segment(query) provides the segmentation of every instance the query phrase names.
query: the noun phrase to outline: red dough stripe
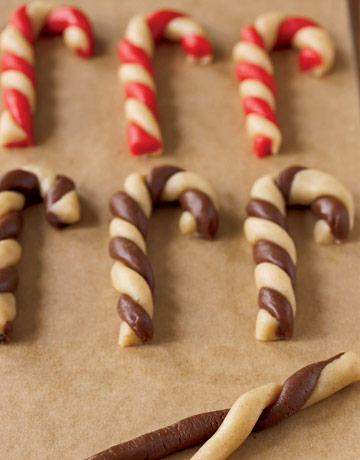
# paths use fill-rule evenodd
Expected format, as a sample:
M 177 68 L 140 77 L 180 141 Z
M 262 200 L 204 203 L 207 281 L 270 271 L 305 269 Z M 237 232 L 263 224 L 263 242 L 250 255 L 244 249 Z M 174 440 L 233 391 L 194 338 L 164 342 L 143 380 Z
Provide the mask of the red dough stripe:
M 119 43 L 117 50 L 121 64 L 137 64 L 133 75 L 127 77 L 120 71 L 120 77 L 124 86 L 125 98 L 141 102 L 133 109 L 138 111 L 148 108 L 155 117 L 151 121 L 154 129 L 150 129 L 139 119 L 137 123 L 127 122 L 127 136 L 130 153 L 137 156 L 146 154 L 161 153 L 162 143 L 158 119 L 156 95 L 153 83 L 154 75 L 152 55 L 148 53 L 145 44 L 139 46 L 133 37 L 137 32 L 135 23 L 130 22 L 124 37 Z M 186 15 L 177 11 L 163 9 L 154 12 L 145 17 L 138 19 L 141 26 L 149 30 L 150 36 L 146 39 L 152 42 L 147 45 L 153 45 L 162 39 L 167 39 L 166 27 L 174 24 L 170 22 L 183 17 L 192 24 L 196 25 L 195 21 Z M 212 56 L 212 49 L 208 39 L 201 32 L 195 33 L 187 32 L 187 27 L 184 32 L 180 30 L 174 40 L 169 36 L 171 41 L 179 41 L 186 54 L 192 56 L 195 61 L 203 58 Z M 145 71 L 151 78 L 151 83 L 143 82 L 142 76 Z M 125 111 L 130 110 L 130 104 L 126 104 Z M 147 129 L 156 134 L 150 134 Z M 131 116 L 126 117 L 131 120 Z
M 124 89 L 125 97 L 128 98 L 133 98 L 138 100 L 147 106 L 151 111 L 156 118 L 158 118 L 157 108 L 156 97 L 155 93 L 147 86 L 143 84 L 135 82 L 132 82 L 125 85 Z
M 63 33 L 68 27 L 73 26 L 85 32 L 87 38 L 87 42 L 84 49 L 76 49 L 77 54 L 84 57 L 90 56 L 93 52 L 93 38 L 91 25 L 83 13 L 72 7 L 63 6 L 53 9 L 43 20 L 44 24 L 40 33 L 44 35 L 54 36 Z M 28 146 L 33 144 L 33 116 L 29 101 L 25 94 L 13 87 L 10 80 L 2 93 L 5 107 L 14 122 L 26 134 L 26 139 L 8 143 L 5 147 L 21 147 Z M 3 53 L 0 58 L 0 72 L 15 71 L 29 78 L 35 89 L 36 83 L 36 77 L 33 65 L 20 56 L 14 50 L 14 53 Z M 14 10 L 9 19 L 9 26 L 15 29 L 33 48 L 36 37 L 34 33 L 32 23 L 27 8 L 27 4 Z M 5 132 L 7 128 L 5 124 L 1 126 Z
M 132 122 L 129 122 L 126 129 L 129 149 L 134 156 L 140 156 L 146 154 L 155 152 L 162 149 L 162 143 L 156 138 L 152 136 L 145 131 L 138 125 Z
M 23 5 L 13 11 L 9 19 L 9 23 L 22 35 L 27 39 L 29 43 L 33 45 L 34 41 L 34 35 L 31 23 L 27 15 L 26 10 L 26 5 Z
M 259 115 L 277 125 L 277 121 L 276 116 L 274 112 L 268 103 L 264 100 L 260 98 L 250 96 L 252 97 L 247 97 L 243 98 L 242 102 L 243 110 L 246 115 L 253 113 Z
M 26 75 L 32 82 L 35 87 L 36 84 L 36 78 L 35 74 L 34 69 L 28 62 L 21 58 L 13 54 L 9 53 L 3 53 L 0 58 L 1 72 L 9 70 L 15 70 L 20 72 Z
M 171 10 L 167 10 L 158 10 L 151 14 L 147 17 L 147 21 L 151 31 L 153 38 L 155 42 L 162 39 L 164 31 L 168 23 L 172 20 L 176 18 L 182 17 L 186 16 L 182 13 L 177 11 Z
M 198 59 L 208 56 L 212 56 L 212 48 L 209 40 L 205 37 L 197 35 L 185 35 L 179 40 L 185 52 L 193 56 Z
M 83 57 L 87 57 L 93 54 L 94 48 L 93 34 L 91 24 L 82 12 L 74 8 L 66 6 L 61 6 L 52 10 L 47 17 L 43 28 L 40 34 L 54 36 L 62 34 L 67 27 L 74 26 L 81 28 L 87 36 L 88 40 L 88 48 L 84 49 L 76 49 L 77 54 Z
M 261 158 L 272 155 L 272 142 L 270 138 L 265 136 L 264 136 L 259 135 L 254 137 L 253 142 L 253 151 L 256 157 Z
M 274 95 L 276 94 L 276 87 L 275 82 L 273 76 L 269 74 L 266 70 L 261 67 L 251 63 L 243 61 L 236 63 L 235 72 L 236 76 L 240 82 L 249 79 L 253 79 L 261 81 L 264 84 L 271 90 Z
M 243 28 L 240 34 L 240 37 L 243 41 L 254 44 L 258 46 L 263 49 L 265 49 L 265 46 L 263 42 L 262 38 L 253 25 L 248 25 Z
M 300 50 L 298 57 L 298 63 L 300 71 L 305 72 L 309 70 L 322 64 L 323 60 L 322 56 L 314 50 L 309 48 L 304 48 Z
M 312 26 L 319 26 L 313 21 L 302 17 L 298 17 L 294 16 L 295 17 L 290 17 L 286 19 L 281 23 L 279 27 L 276 41 L 274 47 L 274 49 L 289 47 L 294 36 L 299 30 L 305 27 Z
M 26 134 L 27 138 L 19 143 L 8 145 L 11 146 L 28 146 L 33 144 L 33 137 L 32 133 L 33 129 L 32 124 L 32 115 L 30 105 L 26 97 L 19 91 L 15 89 L 11 88 L 6 88 L 3 93 L 4 104 L 7 109 L 10 113 L 16 124 L 21 127 Z
M 119 43 L 117 48 L 118 56 L 119 60 L 124 63 L 136 63 L 142 65 L 153 77 L 154 73 L 152 62 L 150 57 L 140 48 L 134 45 L 126 39 L 122 39 Z

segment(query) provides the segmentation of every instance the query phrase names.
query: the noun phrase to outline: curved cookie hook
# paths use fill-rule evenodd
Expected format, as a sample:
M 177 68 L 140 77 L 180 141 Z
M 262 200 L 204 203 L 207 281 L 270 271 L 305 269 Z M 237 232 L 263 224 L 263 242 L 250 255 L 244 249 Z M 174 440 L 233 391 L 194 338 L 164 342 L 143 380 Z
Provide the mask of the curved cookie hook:
M 124 86 L 125 98 L 125 113 L 127 121 L 127 132 L 128 146 L 131 154 L 136 156 L 161 154 L 163 149 L 162 138 L 158 120 L 155 82 L 153 64 L 153 52 L 154 44 L 161 40 L 179 41 L 188 57 L 194 62 L 207 63 L 212 59 L 212 48 L 204 30 L 195 20 L 183 13 L 171 10 L 158 10 L 147 16 L 139 15 L 130 20 L 123 39 L 118 44 L 118 54 L 121 64 L 118 75 Z
M 66 46 L 82 57 L 89 57 L 93 52 L 93 39 L 91 26 L 84 14 L 77 9 L 66 6 L 54 7 L 46 2 L 35 0 L 16 9 L 12 14 L 8 24 L 2 33 L 0 39 L 0 47 L 2 52 L 1 61 L 1 85 L 4 89 L 3 94 L 5 108 L 0 118 L 0 145 L 7 147 L 21 147 L 33 145 L 33 114 L 36 103 L 36 78 L 34 68 L 34 47 L 36 38 L 41 35 L 54 36 L 62 34 Z

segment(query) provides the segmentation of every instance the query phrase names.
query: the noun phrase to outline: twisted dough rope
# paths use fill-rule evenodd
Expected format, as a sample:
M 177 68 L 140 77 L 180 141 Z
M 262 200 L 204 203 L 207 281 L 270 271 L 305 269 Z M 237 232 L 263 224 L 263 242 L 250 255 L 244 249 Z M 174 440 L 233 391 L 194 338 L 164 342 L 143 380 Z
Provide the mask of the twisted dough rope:
M 127 459 L 136 460 L 157 460 L 180 450 L 194 446 L 205 441 L 215 434 L 192 458 L 192 460 L 223 460 L 242 444 L 250 432 L 267 428 L 276 424 L 299 411 L 324 399 L 360 379 L 360 359 L 353 351 L 335 356 L 325 361 L 311 364 L 299 370 L 285 381 L 283 385 L 271 384 L 260 387 L 245 394 L 238 399 L 230 410 L 222 410 L 195 415 L 169 426 L 138 437 L 134 439 L 112 447 L 86 459 L 89 460 L 123 460 Z
M 127 127 L 128 146 L 132 155 L 139 156 L 147 154 L 162 154 L 163 144 L 158 119 L 153 63 L 153 52 L 154 44 L 163 39 L 180 42 L 187 56 L 193 61 L 207 64 L 212 58 L 212 48 L 205 32 L 198 22 L 183 13 L 171 10 L 158 10 L 147 16 L 138 15 L 131 19 L 126 29 L 124 38 L 119 42 L 118 49 L 119 60 L 122 64 L 119 68 L 118 75 L 124 86 L 125 98 L 125 115 L 128 122 Z
M 167 202 L 179 202 L 180 207 L 184 209 L 179 222 L 181 234 L 196 234 L 201 237 L 211 239 L 215 236 L 218 225 L 218 202 L 216 193 L 209 182 L 197 174 L 172 166 L 162 166 L 151 169 L 146 176 L 136 173 L 130 174 L 126 179 L 124 185 L 124 192 L 116 192 L 110 200 L 110 210 L 115 217 L 111 220 L 109 229 L 111 238 L 109 245 L 110 256 L 115 259 L 111 272 L 112 285 L 121 293 L 118 304 L 118 314 L 123 321 L 120 328 L 119 345 L 124 346 L 135 345 L 150 341 L 153 335 L 153 299 L 154 279 L 150 264 L 146 255 L 146 246 L 145 239 L 148 220 L 151 216 L 153 207 L 160 203 Z
M 243 110 L 246 116 L 246 129 L 252 141 L 253 151 L 258 158 L 278 153 L 282 139 L 275 112 L 275 105 L 276 89 L 273 66 L 269 54 L 271 50 L 281 49 L 291 46 L 299 49 L 299 67 L 301 71 L 311 71 L 314 76 L 319 77 L 323 76 L 333 64 L 335 51 L 332 39 L 326 31 L 313 21 L 302 17 L 294 16 L 288 17 L 281 13 L 269 12 L 258 17 L 253 25 L 245 26 L 240 35 L 241 41 L 236 44 L 233 51 L 233 58 L 236 64 L 235 69 L 235 74 L 240 83 L 239 90 L 242 101 Z
M 296 252 L 294 242 L 287 232 L 285 220 L 286 205 L 291 206 L 295 205 L 310 206 L 313 213 L 319 218 L 314 227 L 314 238 L 317 243 L 328 244 L 344 240 L 352 229 L 354 224 L 354 202 L 350 191 L 334 177 L 322 171 L 297 166 L 293 166 L 282 171 L 276 178 L 272 175 L 263 176 L 255 182 L 250 193 L 251 199 L 247 206 L 248 217 L 244 225 L 245 236 L 253 246 L 253 256 L 257 265 L 255 269 L 255 281 L 258 292 L 259 311 L 257 316 L 256 335 L 257 340 L 291 339 L 293 328 L 293 319 L 296 309 L 294 290 L 295 278 Z
M 83 13 L 74 8 L 66 6 L 54 7 L 47 2 L 35 0 L 18 8 L 10 16 L 9 23 L 0 36 L 0 48 L 2 52 L 1 61 L 1 85 L 4 89 L 3 94 L 5 109 L 0 118 L 0 145 L 8 147 L 21 147 L 33 145 L 33 113 L 35 109 L 36 93 L 35 95 L 36 81 L 34 66 L 34 47 L 36 38 L 41 35 L 55 36 L 63 33 L 65 45 L 82 57 L 89 57 L 93 52 L 93 39 L 91 25 Z
M 20 234 L 22 226 L 22 216 L 20 211 L 32 204 L 44 201 L 47 220 L 53 226 L 59 229 L 77 222 L 80 217 L 80 209 L 77 195 L 73 181 L 65 176 L 57 175 L 52 171 L 46 168 L 38 166 L 28 166 L 8 172 L 0 178 L 0 344 L 10 341 L 12 323 L 16 314 L 16 301 L 13 293 L 18 283 L 18 274 L 14 266 L 19 260 L 21 256 L 21 248 L 16 239 Z
M 237 400 L 231 408 L 217 432 L 200 449 L 190 460 L 224 460 L 241 445 L 253 430 L 257 431 L 275 425 L 298 411 L 314 404 L 356 381 L 360 380 L 360 365 L 359 356 L 351 352 L 338 354 L 328 360 L 310 365 L 300 370 L 285 381 L 283 385 L 273 384 L 268 384 L 246 393 Z

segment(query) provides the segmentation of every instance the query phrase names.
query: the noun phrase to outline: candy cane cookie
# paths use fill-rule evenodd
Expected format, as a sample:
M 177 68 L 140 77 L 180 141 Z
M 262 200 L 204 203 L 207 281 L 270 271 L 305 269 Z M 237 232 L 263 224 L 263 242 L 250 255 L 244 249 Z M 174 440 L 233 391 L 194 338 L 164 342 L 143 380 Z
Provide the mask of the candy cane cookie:
M 263 176 L 254 183 L 250 193 L 251 199 L 247 206 L 248 217 L 244 225 L 245 236 L 253 247 L 253 256 L 256 263 L 255 274 L 255 281 L 258 292 L 258 301 L 259 309 L 256 327 L 256 339 L 263 340 L 289 339 L 292 335 L 296 304 L 294 292 L 295 278 L 296 254 L 295 244 L 287 231 L 285 219 L 286 207 L 296 205 L 309 206 L 318 219 L 314 228 L 314 240 L 321 245 L 344 241 L 354 226 L 354 204 L 351 192 L 336 178 L 322 171 L 294 165 L 284 170 L 276 177 L 272 175 Z
M 239 82 L 239 91 L 246 120 L 246 129 L 252 141 L 252 146 L 255 156 L 260 157 L 277 154 L 281 145 L 282 137 L 275 113 L 275 105 L 276 89 L 273 65 L 269 55 L 269 51 L 286 48 L 292 46 L 299 49 L 298 63 L 301 71 L 310 71 L 316 77 L 321 77 L 329 70 L 333 63 L 335 54 L 333 41 L 328 33 L 320 26 L 313 21 L 299 16 L 287 16 L 281 13 L 269 12 L 258 17 L 253 25 L 249 25 L 243 28 L 240 35 L 241 41 L 236 44 L 233 51 L 233 59 L 235 63 L 235 74 Z
M 28 166 L 10 171 L 0 178 L 0 344 L 10 341 L 12 324 L 16 314 L 16 301 L 13 293 L 18 283 L 18 274 L 15 266 L 21 256 L 21 248 L 16 239 L 20 234 L 22 226 L 22 217 L 21 210 L 33 204 L 44 201 L 46 217 L 49 223 L 54 227 L 59 229 L 77 222 L 80 217 L 80 209 L 77 195 L 73 181 L 65 176 L 57 175 L 52 171 L 46 168 L 38 166 Z
M 195 415 L 169 426 L 141 436 L 110 448 L 88 458 L 87 460 L 120 460 L 124 459 L 139 460 L 157 460 L 180 450 L 192 447 L 209 439 L 192 458 L 192 460 L 223 460 L 239 447 L 249 434 L 253 431 L 258 431 L 272 426 L 295 414 L 295 413 L 328 397 L 360 379 L 360 360 L 358 355 L 352 352 L 339 354 L 327 360 L 311 364 L 301 369 L 287 379 L 283 384 L 271 383 L 252 390 L 241 396 L 234 404 L 231 409 L 222 410 Z
M 126 29 L 124 38 L 118 44 L 118 56 L 121 63 L 118 73 L 119 78 L 124 87 L 125 99 L 125 114 L 127 121 L 127 131 L 128 147 L 131 154 L 136 156 L 161 154 L 163 147 L 157 112 L 156 89 L 154 77 L 153 58 L 154 45 L 161 40 L 179 41 L 186 54 L 192 61 L 206 64 L 212 60 L 212 48 L 205 32 L 201 25 L 191 17 L 183 13 L 171 10 L 158 10 L 146 16 L 138 15 L 131 19 Z
M 121 293 L 118 303 L 118 314 L 123 321 L 120 327 L 119 345 L 124 346 L 129 346 L 151 341 L 153 334 L 153 299 L 154 279 L 151 267 L 146 254 L 146 245 L 145 240 L 148 222 L 154 207 L 160 203 L 169 203 L 178 202 L 180 207 L 184 210 L 180 218 L 179 225 L 182 234 L 195 234 L 204 238 L 211 239 L 215 236 L 218 225 L 218 201 L 216 193 L 210 183 L 198 174 L 172 166 L 162 166 L 151 169 L 146 176 L 136 173 L 132 173 L 125 179 L 124 192 L 118 192 L 113 195 L 110 202 L 110 209 L 114 217 L 110 223 L 110 234 L 109 253 L 115 261 L 112 267 L 111 274 L 112 283 L 115 289 Z
M 77 9 L 67 6 L 55 7 L 47 2 L 39 0 L 35 0 L 27 4 L 19 7 L 11 14 L 8 24 L 0 36 L 0 47 L 2 54 L 0 62 L 1 68 L 1 75 L 0 79 L 3 90 L 3 97 L 5 109 L 0 118 L 0 145 L 7 147 L 21 147 L 33 145 L 33 115 L 36 103 L 36 79 L 34 67 L 35 56 L 34 47 L 36 39 L 41 35 L 54 36 L 62 34 L 66 46 L 82 57 L 89 57 L 93 52 L 93 38 L 91 26 L 84 14 Z

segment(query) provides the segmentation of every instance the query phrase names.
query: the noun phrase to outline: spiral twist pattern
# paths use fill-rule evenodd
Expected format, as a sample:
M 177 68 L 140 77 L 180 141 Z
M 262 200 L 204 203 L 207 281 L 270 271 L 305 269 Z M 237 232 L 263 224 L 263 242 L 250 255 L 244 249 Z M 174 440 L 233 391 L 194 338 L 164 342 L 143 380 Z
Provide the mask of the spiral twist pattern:
M 248 217 L 245 222 L 244 229 L 247 240 L 253 245 L 253 256 L 257 265 L 255 269 L 255 281 L 258 292 L 259 309 L 256 327 L 256 339 L 264 340 L 290 339 L 292 335 L 296 304 L 294 291 L 295 279 L 296 253 L 295 244 L 287 231 L 285 218 L 286 206 L 300 205 L 309 206 L 318 219 L 314 228 L 314 238 L 317 243 L 328 244 L 341 241 L 347 238 L 354 225 L 354 202 L 350 191 L 334 177 L 322 171 L 298 166 L 293 166 L 282 171 L 277 177 L 270 175 L 263 176 L 255 182 L 250 193 L 251 199 L 247 206 Z
M 272 426 L 293 415 L 297 412 L 326 398 L 360 379 L 360 360 L 358 355 L 352 352 L 338 354 L 327 360 L 311 364 L 301 369 L 291 376 L 282 384 L 271 383 L 260 387 L 246 393 L 240 397 L 230 409 L 221 410 L 199 414 L 179 421 L 171 425 L 143 435 L 126 442 L 114 446 L 90 457 L 86 460 L 104 460 L 123 459 L 142 460 L 146 459 L 157 460 L 178 451 L 195 446 L 208 440 L 198 452 L 193 456 L 191 460 L 225 460 L 233 451 L 237 449 L 252 431 L 258 431 Z
M 131 154 L 137 156 L 150 154 L 154 155 L 162 153 L 163 144 L 158 120 L 156 94 L 153 64 L 153 51 L 154 45 L 161 40 L 179 41 L 188 57 L 194 62 L 207 63 L 212 59 L 212 48 L 205 32 L 198 22 L 183 13 L 171 10 L 158 10 L 147 16 L 137 15 L 129 22 L 123 39 L 118 44 L 118 54 L 121 64 L 118 74 L 124 87 L 125 99 L 125 114 L 127 121 L 127 132 L 128 146 Z
M 291 376 L 282 384 L 268 384 L 247 392 L 238 399 L 231 408 L 218 430 L 200 449 L 190 460 L 224 460 L 241 445 L 252 431 L 257 431 L 273 426 L 299 411 L 314 404 L 340 390 L 346 386 L 360 379 L 360 363 L 359 356 L 352 352 L 339 354 L 327 360 L 311 364 L 301 369 Z
M 29 205 L 43 201 L 45 205 L 46 218 L 52 226 L 59 229 L 77 222 L 80 217 L 80 208 L 78 198 L 73 181 L 65 176 L 57 175 L 52 171 L 46 168 L 37 166 L 29 166 L 13 170 L 0 177 L 0 344 L 10 341 L 12 323 L 16 314 L 16 301 L 13 293 L 18 283 L 18 273 L 14 266 L 19 260 L 21 256 L 21 248 L 16 239 L 20 234 L 22 226 L 22 218 L 21 211 Z
M 326 31 L 312 20 L 297 16 L 288 17 L 280 13 L 270 12 L 258 17 L 253 25 L 245 26 L 240 35 L 241 41 L 236 44 L 233 51 L 233 58 L 235 62 L 235 74 L 240 83 L 239 88 L 244 113 L 246 117 L 246 129 L 251 139 L 254 153 L 258 158 L 279 153 L 282 137 L 278 124 L 275 111 L 275 105 L 276 89 L 273 66 L 269 54 L 271 50 L 282 49 L 291 46 L 299 49 L 299 67 L 301 71 L 311 71 L 314 76 L 320 77 L 326 73 L 332 65 L 334 60 L 334 47 L 332 39 Z
M 151 169 L 145 177 L 138 173 L 132 173 L 125 179 L 124 192 L 118 192 L 113 195 L 110 202 L 110 209 L 114 217 L 110 223 L 110 237 L 109 250 L 111 257 L 115 260 L 111 272 L 112 285 L 121 293 L 118 304 L 118 314 L 123 321 L 120 328 L 119 345 L 124 346 L 129 346 L 151 341 L 153 334 L 153 299 L 154 279 L 150 264 L 146 255 L 146 245 L 145 240 L 147 229 L 148 220 L 151 216 L 153 208 L 157 203 L 178 202 L 183 211 L 179 223 L 180 229 L 183 234 L 196 234 L 201 237 L 212 239 L 215 235 L 218 227 L 217 198 L 215 191 L 209 182 L 197 174 L 172 166 L 162 166 Z
M 54 7 L 46 1 L 36 0 L 15 9 L 10 17 L 9 22 L 0 37 L 0 48 L 2 52 L 0 64 L 1 68 L 1 85 L 3 89 L 3 97 L 5 109 L 0 118 L 0 145 L 7 147 L 21 147 L 33 145 L 33 114 L 36 103 L 36 79 L 34 67 L 34 47 L 37 37 L 41 35 L 54 36 L 62 34 L 66 45 L 80 56 L 87 57 L 93 53 L 93 39 L 91 25 L 83 13 L 74 8 L 66 6 Z

